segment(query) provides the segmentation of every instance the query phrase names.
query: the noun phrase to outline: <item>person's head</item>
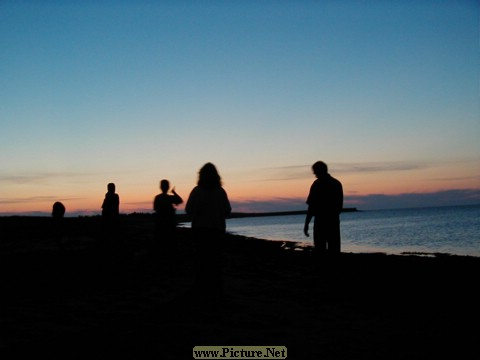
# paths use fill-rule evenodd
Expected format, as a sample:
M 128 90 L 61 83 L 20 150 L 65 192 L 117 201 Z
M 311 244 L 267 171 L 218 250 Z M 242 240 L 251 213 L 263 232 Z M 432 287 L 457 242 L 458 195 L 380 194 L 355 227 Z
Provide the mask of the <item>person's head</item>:
M 319 178 L 326 175 L 328 173 L 328 169 L 327 165 L 324 162 L 320 161 L 316 161 L 312 166 L 312 170 L 318 179 Z
M 111 193 L 115 193 L 115 184 L 113 183 L 109 183 L 107 186 L 108 192 Z
M 170 187 L 169 181 L 165 179 L 164 179 L 160 181 L 160 188 L 163 193 L 167 193 Z
M 221 178 L 215 166 L 211 163 L 206 163 L 199 171 L 198 185 L 210 189 L 222 187 Z
M 63 218 L 66 210 L 64 205 L 60 202 L 56 202 L 53 204 L 52 211 L 52 216 L 55 218 Z

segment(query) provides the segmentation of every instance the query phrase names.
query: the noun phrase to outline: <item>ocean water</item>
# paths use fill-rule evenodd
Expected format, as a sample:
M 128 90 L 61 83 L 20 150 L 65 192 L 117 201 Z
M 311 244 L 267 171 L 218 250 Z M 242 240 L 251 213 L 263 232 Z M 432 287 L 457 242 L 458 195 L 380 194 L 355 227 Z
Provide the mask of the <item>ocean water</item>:
M 414 253 L 446 253 L 458 255 L 480 256 L 480 205 L 475 206 L 462 206 L 363 211 L 346 213 L 341 214 L 342 251 L 355 253 L 372 252 L 383 252 L 389 254 Z M 231 233 L 270 240 L 281 241 L 286 240 L 300 242 L 305 245 L 313 245 L 313 220 L 310 226 L 310 237 L 306 238 L 303 234 L 304 215 L 295 215 L 293 216 L 275 216 L 231 219 L 227 220 L 227 231 Z

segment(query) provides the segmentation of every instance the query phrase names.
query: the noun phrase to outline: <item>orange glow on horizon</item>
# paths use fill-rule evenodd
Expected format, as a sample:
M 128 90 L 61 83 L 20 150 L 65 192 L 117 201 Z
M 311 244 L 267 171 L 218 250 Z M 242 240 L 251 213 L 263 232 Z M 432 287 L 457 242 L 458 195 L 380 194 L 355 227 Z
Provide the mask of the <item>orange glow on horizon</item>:
M 351 172 L 331 173 L 343 183 L 345 198 L 355 199 L 376 194 L 391 196 L 405 194 L 428 194 L 453 189 L 463 190 L 472 189 L 480 189 L 480 181 L 477 168 L 451 164 L 447 167 L 434 167 L 423 169 L 403 171 Z M 0 213 L 27 213 L 37 212 L 50 213 L 54 201 L 61 201 L 67 207 L 67 213 L 99 214 L 106 189 L 107 180 L 96 181 L 72 186 L 65 181 L 58 184 L 16 184 L 2 187 L 3 195 L 0 204 Z M 305 201 L 311 185 L 315 178 L 312 174 L 289 180 L 245 179 L 225 173 L 224 180 L 224 187 L 231 201 L 242 207 L 241 211 L 245 211 L 251 203 L 277 203 L 283 212 L 289 209 L 289 199 L 297 207 Z M 153 199 L 159 192 L 158 183 L 149 179 L 126 179 L 114 179 L 121 202 L 120 207 L 122 213 L 140 212 L 151 212 Z M 190 192 L 195 185 L 193 177 L 190 181 L 175 183 L 172 179 L 172 184 L 186 203 Z M 184 203 L 177 208 L 183 211 Z M 232 177 L 236 181 L 229 181 Z

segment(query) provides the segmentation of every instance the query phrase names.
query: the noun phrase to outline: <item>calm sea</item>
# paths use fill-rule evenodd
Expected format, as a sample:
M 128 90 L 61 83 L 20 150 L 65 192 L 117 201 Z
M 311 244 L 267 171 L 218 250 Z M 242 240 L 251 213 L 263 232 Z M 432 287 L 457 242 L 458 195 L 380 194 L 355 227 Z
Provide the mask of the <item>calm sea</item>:
M 399 254 L 407 252 L 434 253 L 446 253 L 460 255 L 480 256 L 480 205 L 473 206 L 438 207 L 407 209 L 361 211 L 341 214 L 342 251 L 358 253 L 365 252 L 382 252 L 390 254 Z M 279 241 L 286 240 L 299 242 L 312 245 L 312 222 L 309 239 L 303 235 L 303 225 L 305 217 L 301 215 L 228 219 L 227 224 L 227 231 L 234 234 Z

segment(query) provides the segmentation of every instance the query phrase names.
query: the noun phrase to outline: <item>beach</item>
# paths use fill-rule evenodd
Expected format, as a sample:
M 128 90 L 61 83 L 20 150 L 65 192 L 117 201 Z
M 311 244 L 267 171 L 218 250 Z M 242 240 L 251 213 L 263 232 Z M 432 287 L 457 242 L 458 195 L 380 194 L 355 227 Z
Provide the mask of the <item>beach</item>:
M 0 356 L 5 359 L 11 356 L 37 356 L 44 355 L 67 358 L 108 356 L 139 358 L 192 359 L 192 347 L 204 345 L 233 346 L 286 346 L 289 359 L 427 359 L 449 356 L 461 359 L 477 351 L 480 295 L 477 290 L 480 258 L 440 254 L 429 256 L 343 253 L 336 257 L 319 257 L 310 248 L 298 247 L 292 242 L 279 242 L 229 235 L 225 239 L 222 263 L 224 289 L 222 298 L 215 302 L 206 302 L 194 291 L 195 271 L 191 229 L 179 228 L 176 241 L 168 243 L 163 253 L 151 252 L 153 228 L 152 218 L 146 215 L 122 216 L 122 228 L 115 243 L 105 245 L 101 237 L 100 217 L 66 218 L 61 243 L 55 242 L 50 218 L 0 217 L 1 241 L 1 320 Z

